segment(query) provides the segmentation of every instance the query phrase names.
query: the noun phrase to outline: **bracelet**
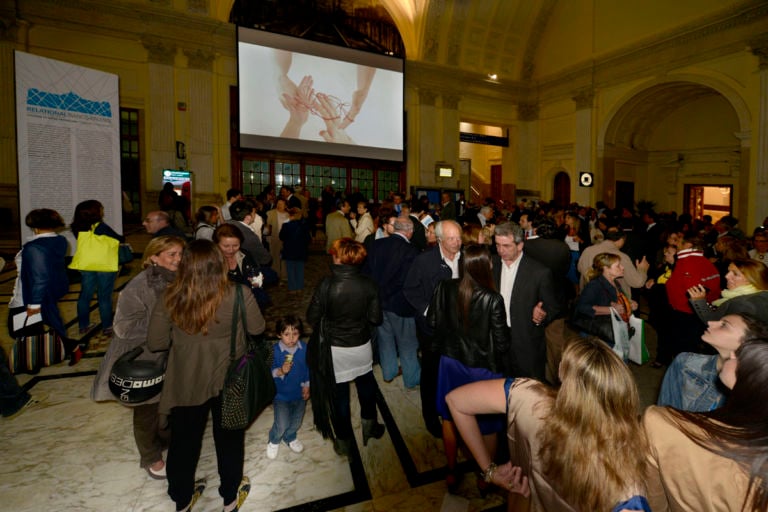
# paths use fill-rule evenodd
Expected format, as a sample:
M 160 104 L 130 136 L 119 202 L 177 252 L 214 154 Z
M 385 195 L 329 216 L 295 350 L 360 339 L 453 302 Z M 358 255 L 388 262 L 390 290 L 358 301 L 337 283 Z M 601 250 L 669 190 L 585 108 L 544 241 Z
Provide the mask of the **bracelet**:
M 497 465 L 493 462 L 491 462 L 486 470 L 482 472 L 482 474 L 483 478 L 486 483 L 492 483 L 493 474 L 494 474 L 497 468 Z

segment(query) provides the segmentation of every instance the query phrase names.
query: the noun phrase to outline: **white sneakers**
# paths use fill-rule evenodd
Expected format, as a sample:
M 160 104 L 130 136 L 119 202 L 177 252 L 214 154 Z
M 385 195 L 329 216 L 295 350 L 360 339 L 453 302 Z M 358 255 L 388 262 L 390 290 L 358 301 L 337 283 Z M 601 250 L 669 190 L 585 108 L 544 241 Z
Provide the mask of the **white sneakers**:
M 268 441 L 266 452 L 268 459 L 273 460 L 276 458 L 279 450 L 279 444 L 274 444 Z M 291 450 L 295 453 L 300 453 L 304 451 L 304 446 L 302 442 L 297 439 L 295 439 L 288 444 L 288 445 Z

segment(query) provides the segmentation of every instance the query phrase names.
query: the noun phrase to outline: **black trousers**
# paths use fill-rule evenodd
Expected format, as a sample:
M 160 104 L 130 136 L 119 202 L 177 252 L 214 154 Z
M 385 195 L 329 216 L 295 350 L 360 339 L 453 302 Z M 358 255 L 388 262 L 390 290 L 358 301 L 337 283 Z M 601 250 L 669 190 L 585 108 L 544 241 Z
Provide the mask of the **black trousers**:
M 419 341 L 421 356 L 421 366 L 420 393 L 422 408 L 422 414 L 425 424 L 430 431 L 439 432 L 441 429 L 439 415 L 437 411 L 437 393 L 438 371 L 440 358 L 439 354 L 430 350 L 432 340 L 432 336 L 421 329 L 417 329 L 417 334 Z
M 219 493 L 225 504 L 231 503 L 236 497 L 243 474 L 245 430 L 229 430 L 221 428 L 221 395 L 197 406 L 175 407 L 171 410 L 170 419 L 171 436 L 167 464 L 168 494 L 176 504 L 176 509 L 181 510 L 188 505 L 194 492 L 195 473 L 199 458 L 206 425 L 210 411 L 213 417 L 213 433 L 220 479 Z
M 336 383 L 334 402 L 335 412 L 333 423 L 335 434 L 338 439 L 352 439 L 353 433 L 352 434 L 350 399 L 350 382 L 345 382 L 341 383 Z M 376 406 L 376 396 L 375 392 L 376 388 L 375 379 L 371 371 L 354 379 L 361 409 L 361 415 L 362 419 L 373 420 L 377 419 Z

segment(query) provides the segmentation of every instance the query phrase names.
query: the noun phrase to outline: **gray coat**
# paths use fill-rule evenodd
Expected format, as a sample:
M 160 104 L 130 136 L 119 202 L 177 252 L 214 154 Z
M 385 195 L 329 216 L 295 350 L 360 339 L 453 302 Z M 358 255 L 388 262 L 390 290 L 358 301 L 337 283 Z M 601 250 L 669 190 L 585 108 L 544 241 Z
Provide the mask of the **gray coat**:
M 119 296 L 113 327 L 114 336 L 100 365 L 91 390 L 91 399 L 95 401 L 117 400 L 110 390 L 108 384 L 112 366 L 119 357 L 136 347 L 146 342 L 150 317 L 155 304 L 175 277 L 175 273 L 160 266 L 151 266 L 140 273 L 129 282 Z M 144 352 L 137 359 L 142 360 L 152 360 L 163 363 L 168 353 L 152 353 L 145 347 Z M 159 395 L 141 404 L 155 403 L 159 401 Z

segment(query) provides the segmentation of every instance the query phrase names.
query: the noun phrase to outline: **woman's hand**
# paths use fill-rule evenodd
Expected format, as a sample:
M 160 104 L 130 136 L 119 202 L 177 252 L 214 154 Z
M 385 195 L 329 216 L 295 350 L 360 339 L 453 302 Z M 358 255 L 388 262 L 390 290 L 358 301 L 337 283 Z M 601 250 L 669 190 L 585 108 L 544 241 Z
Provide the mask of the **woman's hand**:
M 617 312 L 620 315 L 624 315 L 626 312 L 623 304 L 622 304 L 618 302 L 611 302 L 611 303 L 610 307 L 614 308 Z
M 651 289 L 654 285 L 655 283 L 655 279 L 649 279 L 645 284 L 645 288 L 647 289 Z
M 492 483 L 500 487 L 515 493 L 520 494 L 527 498 L 530 494 L 530 490 L 528 478 L 522 474 L 522 469 L 518 466 L 513 466 L 511 461 L 497 467 L 492 476 Z
M 707 291 L 703 285 L 699 284 L 692 287 L 687 290 L 690 299 L 695 300 L 706 299 L 706 295 Z
M 637 302 L 633 300 L 631 300 L 631 308 L 633 312 L 637 310 L 638 308 L 639 307 Z
M 39 307 L 33 308 L 28 306 L 26 312 L 28 317 L 29 316 L 33 316 L 33 315 L 41 313 L 41 307 Z

